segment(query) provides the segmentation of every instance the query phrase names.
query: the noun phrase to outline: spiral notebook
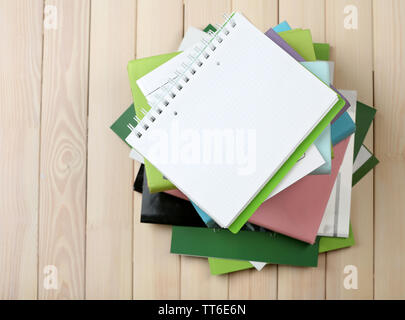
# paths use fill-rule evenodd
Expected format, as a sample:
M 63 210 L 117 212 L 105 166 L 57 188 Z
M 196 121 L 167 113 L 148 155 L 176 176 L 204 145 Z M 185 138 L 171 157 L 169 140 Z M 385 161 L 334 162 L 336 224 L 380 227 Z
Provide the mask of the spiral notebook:
M 138 124 L 126 140 L 130 145 L 147 159 L 179 189 L 223 227 L 238 232 L 240 228 L 267 197 L 344 105 L 344 101 L 332 90 L 285 52 L 240 14 L 235 12 L 213 36 L 211 40 L 196 47 L 196 55 L 190 57 L 174 82 L 168 84 L 167 95 L 157 98 L 151 109 Z M 168 137 L 174 125 L 181 132 L 191 130 L 198 135 L 207 130 L 222 130 L 229 129 L 255 133 L 254 146 L 255 152 L 249 153 L 256 158 L 254 169 L 247 172 L 238 163 L 222 165 L 207 164 L 203 162 L 191 164 L 169 159 L 162 149 L 174 141 Z

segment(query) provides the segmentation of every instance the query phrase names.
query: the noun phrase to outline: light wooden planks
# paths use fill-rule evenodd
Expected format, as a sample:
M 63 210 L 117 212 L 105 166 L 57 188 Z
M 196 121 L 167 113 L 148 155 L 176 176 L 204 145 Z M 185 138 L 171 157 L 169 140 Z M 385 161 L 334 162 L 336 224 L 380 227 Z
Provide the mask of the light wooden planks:
M 129 148 L 108 128 L 130 104 L 132 100 L 126 68 L 128 61 L 134 58 L 135 50 L 136 3 L 132 0 L 98 0 L 91 3 L 91 28 L 89 87 L 88 169 L 87 186 L 87 229 L 86 266 L 86 299 L 132 299 L 132 202 L 133 164 L 129 157 Z
M 245 15 L 257 28 L 264 32 L 278 24 L 278 0 L 232 0 L 232 11 L 238 11 Z
M 332 45 L 331 59 L 335 61 L 335 86 L 342 89 L 356 90 L 358 94 L 358 100 L 373 106 L 373 95 L 372 72 L 373 68 L 372 57 L 372 14 L 371 1 L 357 0 L 337 1 L 327 0 L 326 11 L 326 22 L 326 41 Z M 354 187 L 352 195 L 351 220 L 356 243 L 353 247 L 328 253 L 327 258 L 326 293 L 326 299 L 373 299 L 373 177 L 370 173 L 364 180 Z M 346 290 L 343 284 L 343 280 L 348 275 L 343 273 L 346 265 L 354 265 L 358 271 L 358 290 Z M 349 5 L 354 5 L 358 11 L 358 29 L 345 29 L 344 24 L 344 18 L 348 15 L 344 13 L 344 8 Z M 366 143 L 372 150 L 373 129 L 371 127 Z
M 186 31 L 189 26 L 192 26 L 200 29 L 204 29 L 209 23 L 213 25 L 217 24 L 221 24 L 224 20 L 223 14 L 230 14 L 232 11 L 232 0 L 207 0 L 203 1 L 197 0 L 184 0 L 184 26 Z
M 312 36 L 314 42 L 324 42 L 325 38 L 325 0 L 280 0 L 279 2 L 280 22 L 287 21 L 292 28 L 297 28 L 310 29 Z
M 183 256 L 181 258 L 181 299 L 228 299 L 228 275 L 218 277 L 210 275 L 208 262 L 206 258 L 199 258 Z M 206 1 L 190 0 L 186 0 L 184 10 L 185 13 L 184 18 L 185 23 L 184 30 L 186 32 L 188 27 L 191 26 L 202 29 L 206 27 L 209 23 L 214 24 L 223 22 L 223 13 L 231 13 L 232 9 L 231 0 L 222 0 L 218 1 L 212 0 Z
M 41 131 L 40 186 L 39 237 L 39 268 L 38 272 L 39 284 L 38 290 L 40 299 L 84 299 L 84 285 L 85 217 L 86 187 L 86 154 L 88 63 L 89 29 L 89 1 L 74 1 L 70 3 L 59 0 L 48 0 L 44 3 L 57 9 L 58 15 L 56 29 L 44 29 L 44 50 Z M 57 268 L 57 288 L 50 288 L 43 285 L 46 275 L 43 270 L 49 265 Z
M 133 271 L 134 275 L 133 286 L 134 299 L 178 299 L 180 295 L 180 257 L 170 254 L 171 232 L 171 227 L 140 223 L 140 196 L 136 194 L 134 209 L 134 260 Z M 182 38 L 183 32 L 183 4 L 181 0 L 164 1 L 156 0 L 138 0 L 137 15 L 136 57 L 139 58 L 176 51 Z
M 405 5 L 399 0 L 362 0 L 344 1 L 322 0 L 300 1 L 279 0 L 280 20 L 286 20 L 294 27 L 311 28 L 314 41 L 332 43 L 332 59 L 336 61 L 336 85 L 341 88 L 357 90 L 361 101 L 376 106 L 378 110 L 375 128 L 375 152 L 381 162 L 375 171 L 375 182 L 371 173 L 353 189 L 352 220 L 356 243 L 355 247 L 326 254 L 317 269 L 303 269 L 279 266 L 278 279 L 276 267 L 267 267 L 261 272 L 245 271 L 226 276 L 210 276 L 206 259 L 180 257 L 169 254 L 171 228 L 139 225 L 140 196 L 131 192 L 134 173 L 139 169 L 128 157 L 128 147 L 120 141 L 108 127 L 132 101 L 126 71 L 126 63 L 136 55 L 142 57 L 176 50 L 185 29 L 190 25 L 202 28 L 208 23 L 222 22 L 222 13 L 240 10 L 263 31 L 276 22 L 277 0 L 235 0 L 211 1 L 184 0 L 184 22 L 182 1 L 140 0 L 99 0 L 91 1 L 34 0 L 29 2 L 0 0 L 0 12 L 7 12 L 0 20 L 0 38 L 3 44 L 0 57 L 0 192 L 0 299 L 7 299 L 50 298 L 211 298 L 252 299 L 285 298 L 373 298 L 373 288 L 376 298 L 404 298 L 405 278 L 402 274 L 405 243 L 401 235 L 405 225 L 403 198 L 404 188 L 403 124 L 405 99 L 400 87 L 403 79 Z M 44 30 L 44 59 L 42 63 L 43 4 L 57 5 L 59 30 Z M 346 290 L 343 286 L 343 267 L 350 264 L 357 266 L 359 273 L 359 290 Z M 359 30 L 347 30 L 343 28 L 344 6 L 353 4 L 359 9 Z M 49 264 L 58 267 L 58 290 L 45 290 L 43 268 Z M 86 152 L 87 110 L 87 81 L 89 81 L 88 126 L 88 148 Z M 373 41 L 374 42 L 375 98 L 373 102 Z M 372 129 L 366 140 L 368 147 L 373 148 L 373 134 Z M 375 203 L 375 226 L 373 222 L 373 199 Z M 41 92 L 41 73 L 43 67 L 43 88 Z M 375 264 L 375 284 L 372 278 Z
M 405 189 L 405 163 L 404 159 L 405 139 L 404 121 L 405 117 L 405 95 L 404 91 L 405 73 L 405 2 L 400 0 L 393 0 L 389 1 L 374 1 L 374 57 L 375 79 L 375 104 L 378 111 L 375 126 L 375 152 L 381 162 L 375 171 L 375 299 L 405 299 L 405 276 L 404 272 L 405 258 L 405 239 L 404 235 L 405 223 L 405 203 L 404 199 Z
M 1 54 L 0 59 L 0 195 L 0 299 L 35 299 L 37 295 L 37 231 L 38 209 L 38 182 L 40 118 L 41 83 L 43 1 L 16 1 L 0 0 L 0 7 L 1 16 L 0 23 Z
M 277 299 L 277 266 L 273 265 L 267 265 L 262 271 L 250 270 L 234 273 L 229 275 L 229 299 Z M 232 5 L 232 11 L 238 11 L 243 14 L 257 27 L 264 32 L 278 23 L 278 1 L 272 0 L 233 0 Z
M 318 268 L 304 268 L 285 266 L 278 266 L 278 299 L 325 299 L 325 254 L 320 254 L 318 260 Z M 279 5 L 279 21 L 287 20 L 292 28 L 310 28 L 313 37 L 313 41 L 324 42 L 325 38 L 324 17 L 324 0 L 301 1 L 285 0 L 280 0 Z

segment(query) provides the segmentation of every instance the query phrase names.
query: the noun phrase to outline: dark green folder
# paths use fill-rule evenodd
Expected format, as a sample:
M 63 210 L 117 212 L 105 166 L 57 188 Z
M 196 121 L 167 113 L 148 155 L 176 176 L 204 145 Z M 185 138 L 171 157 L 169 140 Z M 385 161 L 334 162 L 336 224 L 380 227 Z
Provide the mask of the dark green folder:
M 357 101 L 356 112 L 356 131 L 354 143 L 354 155 L 353 159 L 356 159 L 357 156 L 363 143 L 365 138 L 374 118 L 377 110 L 361 102 Z
M 369 150 L 363 145 L 364 148 L 370 153 L 370 157 L 358 170 L 353 173 L 352 180 L 352 186 L 354 186 L 369 172 L 379 163 L 379 160 L 374 156 L 370 150 Z
M 223 229 L 215 229 L 173 226 L 172 231 L 171 253 L 186 255 L 206 257 L 212 257 L 230 259 L 267 262 L 275 264 L 316 267 L 318 259 L 319 240 L 313 245 L 308 244 L 273 232 L 241 231 L 236 235 L 227 230 Z
M 125 140 L 129 135 L 131 132 L 130 126 L 134 127 L 137 125 L 137 121 L 135 119 L 135 115 L 136 115 L 135 111 L 134 106 L 132 103 L 131 106 L 127 108 L 127 110 L 109 127 L 126 143 L 129 147 L 129 145 Z

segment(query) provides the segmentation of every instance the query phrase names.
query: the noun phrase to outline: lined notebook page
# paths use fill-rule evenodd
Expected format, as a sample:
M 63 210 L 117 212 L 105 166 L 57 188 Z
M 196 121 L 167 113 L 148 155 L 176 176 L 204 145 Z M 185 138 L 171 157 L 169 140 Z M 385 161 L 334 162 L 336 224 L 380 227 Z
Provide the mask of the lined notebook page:
M 128 137 L 127 142 L 153 164 L 174 184 L 222 227 L 228 227 L 276 172 L 298 146 L 338 100 L 336 93 L 319 80 L 254 26 L 240 14 L 236 13 L 232 19 L 236 24 L 234 28 L 228 25 L 229 35 L 221 34 L 222 42 L 218 44 L 218 37 L 212 41 L 217 46 L 215 51 L 206 50 L 210 55 L 208 59 L 202 58 L 203 66 L 195 66 L 196 73 L 187 75 L 190 79 L 169 103 L 153 123 L 148 123 L 149 129 L 142 132 L 142 137 L 138 137 L 135 131 Z M 222 164 L 216 164 L 212 161 L 203 161 L 203 138 L 216 130 L 227 130 L 237 136 L 238 132 L 245 139 L 239 139 L 239 146 L 235 144 L 238 149 L 251 151 L 245 168 L 240 157 Z M 172 135 L 175 130 L 182 133 L 193 132 L 196 139 L 188 141 L 189 147 L 201 151 L 200 160 L 188 165 L 174 154 L 170 155 L 174 143 Z M 167 140 L 166 151 L 158 146 L 164 145 Z M 168 158 L 162 156 L 162 152 L 169 154 Z

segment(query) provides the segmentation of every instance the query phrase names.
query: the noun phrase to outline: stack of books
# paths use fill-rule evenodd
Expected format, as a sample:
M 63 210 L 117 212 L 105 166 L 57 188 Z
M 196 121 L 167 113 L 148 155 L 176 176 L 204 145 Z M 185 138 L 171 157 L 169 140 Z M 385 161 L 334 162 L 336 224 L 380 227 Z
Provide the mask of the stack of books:
M 128 71 L 134 102 L 110 128 L 130 146 L 130 158 L 143 163 L 134 184 L 134 191 L 142 193 L 141 223 L 172 225 L 171 253 L 176 254 L 207 257 L 212 274 L 222 274 L 250 268 L 260 270 L 267 264 L 317 267 L 318 253 L 354 246 L 354 236 L 350 223 L 351 190 L 353 186 L 377 164 L 379 160 L 362 144 L 375 116 L 375 109 L 358 101 L 356 91 L 336 89 L 333 85 L 334 62 L 330 61 L 330 45 L 323 43 L 313 43 L 310 29 L 292 29 L 286 21 L 262 33 L 240 13 L 234 13 L 218 26 L 209 25 L 203 30 L 189 28 L 177 52 L 129 61 Z

